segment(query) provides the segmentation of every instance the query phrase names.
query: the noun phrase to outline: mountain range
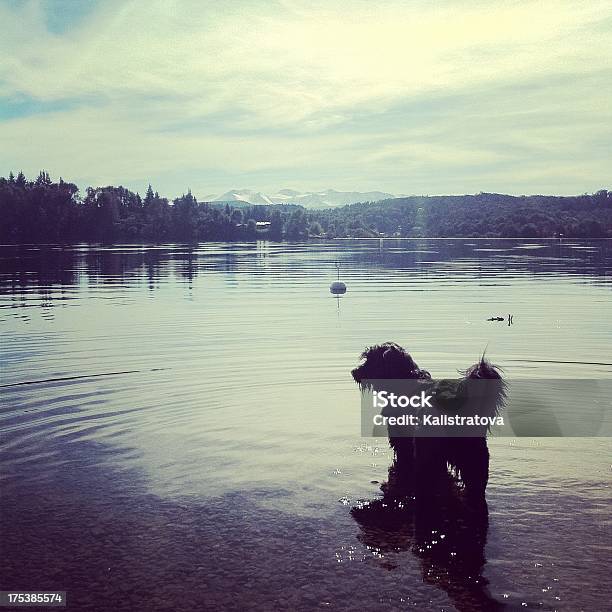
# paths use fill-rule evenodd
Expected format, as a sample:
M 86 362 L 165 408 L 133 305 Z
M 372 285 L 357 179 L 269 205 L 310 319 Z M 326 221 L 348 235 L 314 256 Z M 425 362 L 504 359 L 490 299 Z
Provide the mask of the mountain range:
M 378 201 L 397 197 L 392 194 L 378 191 L 366 192 L 344 192 L 331 189 L 318 192 L 302 192 L 290 189 L 283 189 L 273 194 L 268 194 L 246 189 L 230 190 L 218 196 L 212 195 L 205 196 L 202 201 L 225 203 L 229 203 L 235 206 L 240 204 L 247 205 L 298 204 L 306 208 L 321 209 L 335 207 L 358 202 Z

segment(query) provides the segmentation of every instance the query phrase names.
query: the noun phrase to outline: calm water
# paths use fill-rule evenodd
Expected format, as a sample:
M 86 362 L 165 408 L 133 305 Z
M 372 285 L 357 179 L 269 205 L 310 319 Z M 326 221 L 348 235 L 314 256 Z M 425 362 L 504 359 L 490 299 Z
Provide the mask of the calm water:
M 305 609 L 486 610 L 504 604 L 508 609 L 609 610 L 611 441 L 604 438 L 492 439 L 488 516 L 465 528 L 450 516 L 355 519 L 350 507 L 378 498 L 391 459 L 385 440 L 360 438 L 359 394 L 348 374 L 365 345 L 393 339 L 410 350 L 418 363 L 436 375 L 450 375 L 474 362 L 484 349 L 513 378 L 611 378 L 612 242 L 477 240 L 409 240 L 397 241 L 339 241 L 322 244 L 208 244 L 197 247 L 0 247 L 1 413 L 1 589 L 66 589 L 71 610 Z M 338 260 L 349 293 L 337 300 L 328 293 Z M 514 325 L 486 322 L 488 316 L 514 314 Z

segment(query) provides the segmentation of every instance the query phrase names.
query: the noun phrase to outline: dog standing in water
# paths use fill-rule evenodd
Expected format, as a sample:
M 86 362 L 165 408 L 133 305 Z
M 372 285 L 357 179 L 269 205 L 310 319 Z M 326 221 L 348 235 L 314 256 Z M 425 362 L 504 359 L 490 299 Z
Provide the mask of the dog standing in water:
M 389 484 L 396 487 L 399 481 L 422 492 L 431 492 L 448 482 L 451 477 L 462 482 L 467 497 L 475 501 L 484 500 L 489 474 L 489 453 L 486 440 L 487 428 L 483 428 L 480 437 L 449 437 L 389 436 L 389 443 L 394 452 L 394 462 L 389 471 Z M 362 364 L 352 370 L 352 376 L 362 389 L 371 385 L 368 381 L 377 380 L 406 380 L 431 381 L 431 376 L 429 372 L 420 368 L 409 354 L 397 343 L 388 342 L 369 347 L 361 355 Z M 497 368 L 486 360 L 483 355 L 480 361 L 467 369 L 463 375 L 463 381 L 487 380 L 492 382 L 481 396 L 478 414 L 482 416 L 496 416 L 505 402 L 504 382 Z

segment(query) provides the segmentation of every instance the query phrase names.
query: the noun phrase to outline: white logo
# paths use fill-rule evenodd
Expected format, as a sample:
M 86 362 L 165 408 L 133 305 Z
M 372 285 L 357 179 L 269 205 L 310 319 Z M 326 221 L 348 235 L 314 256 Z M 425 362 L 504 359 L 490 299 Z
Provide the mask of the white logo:
M 405 408 L 409 407 L 416 408 L 434 408 L 430 402 L 433 396 L 431 395 L 426 395 L 423 390 L 419 395 L 406 396 L 408 395 L 398 395 L 384 391 L 374 391 L 373 396 L 373 407 L 378 408 L 385 408 L 389 406 L 393 408 Z

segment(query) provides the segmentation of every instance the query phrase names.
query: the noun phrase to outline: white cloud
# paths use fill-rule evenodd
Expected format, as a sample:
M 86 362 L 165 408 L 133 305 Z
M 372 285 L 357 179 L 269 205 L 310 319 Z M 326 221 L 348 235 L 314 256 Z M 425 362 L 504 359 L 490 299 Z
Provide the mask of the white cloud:
M 595 135 L 610 132 L 609 94 L 612 87 L 612 19 L 609 2 L 517 2 L 429 3 L 336 1 L 208 2 L 157 0 L 100 2 L 91 14 L 60 36 L 46 30 L 44 4 L 33 2 L 0 6 L 0 53 L 5 59 L 0 70 L 0 96 L 23 96 L 44 102 L 82 101 L 63 111 L 7 120 L 2 127 L 1 169 L 52 167 L 71 177 L 137 184 L 158 178 L 173 188 L 172 172 L 183 179 L 185 168 L 206 177 L 208 191 L 242 185 L 224 183 L 246 175 L 262 182 L 246 185 L 259 189 L 301 181 L 309 186 L 340 187 L 414 191 L 412 184 L 425 185 L 428 192 L 461 190 L 467 172 L 480 172 L 484 181 L 506 163 L 513 168 L 516 191 L 529 191 L 535 180 L 529 165 L 538 153 L 552 160 L 546 186 L 553 192 L 558 171 L 582 149 L 582 178 L 575 181 L 575 190 L 602 187 L 605 149 L 588 150 Z M 498 184 L 509 186 L 502 171 Z M 525 160 L 520 170 L 519 148 Z

